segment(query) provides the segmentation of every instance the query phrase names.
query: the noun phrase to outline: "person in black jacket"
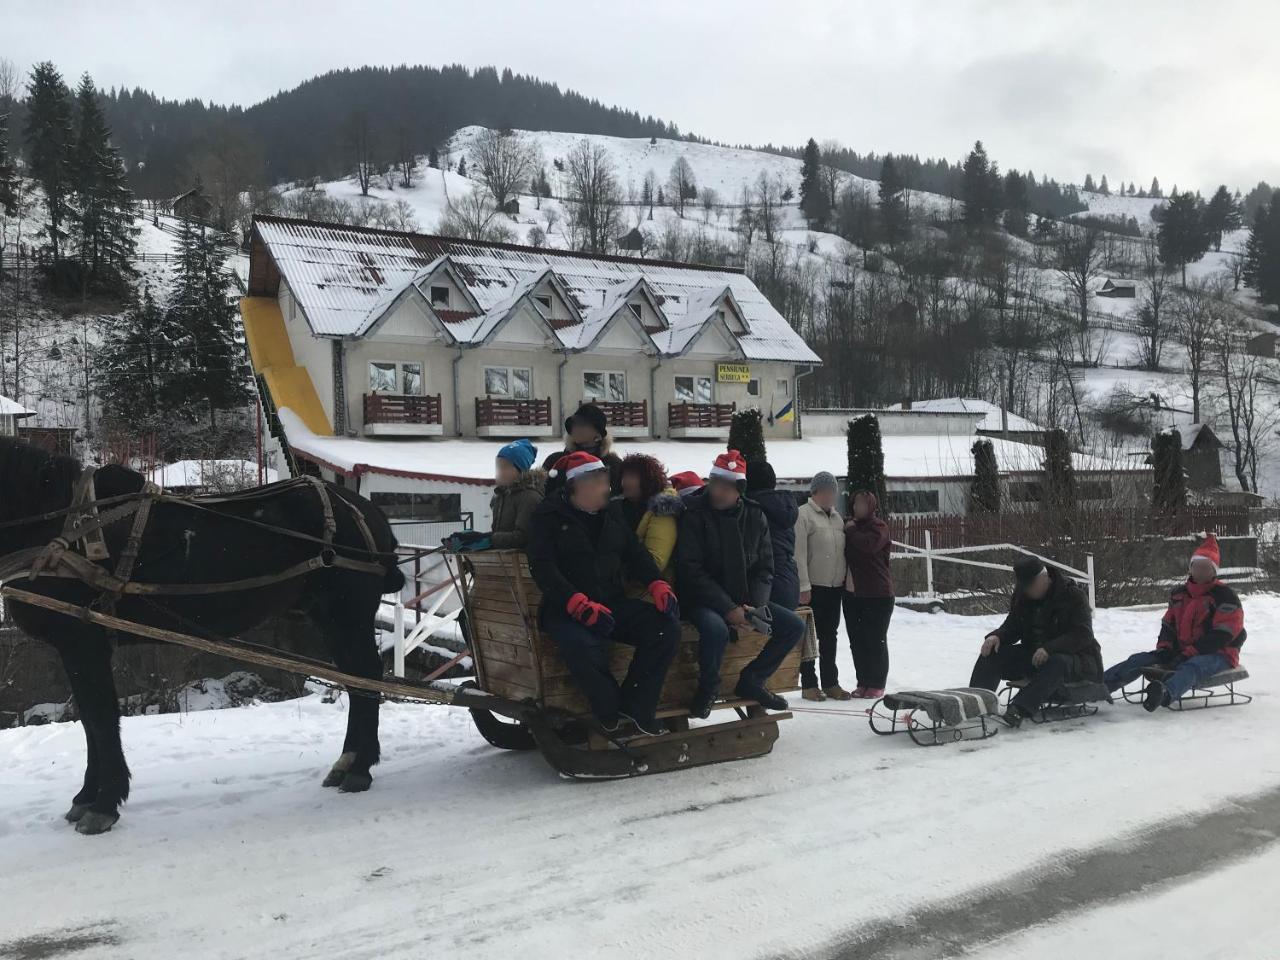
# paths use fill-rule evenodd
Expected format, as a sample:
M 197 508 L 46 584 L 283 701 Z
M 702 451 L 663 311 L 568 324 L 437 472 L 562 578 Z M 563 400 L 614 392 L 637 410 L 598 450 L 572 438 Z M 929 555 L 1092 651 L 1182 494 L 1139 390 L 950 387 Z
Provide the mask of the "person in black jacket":
M 768 524 L 760 507 L 742 497 L 745 487 L 745 464 L 739 452 L 732 449 L 716 458 L 704 494 L 690 502 L 681 520 L 677 542 L 676 579 L 681 602 L 689 609 L 688 618 L 699 631 L 699 684 L 689 710 L 692 716 L 706 718 L 719 692 L 721 666 L 732 630 L 765 628 L 770 637 L 758 656 L 741 671 L 734 693 L 772 709 L 786 710 L 786 700 L 766 690 L 766 683 L 804 633 L 804 623 L 792 610 L 770 600 L 773 575 L 773 553 Z
M 680 636 L 679 609 L 673 589 L 662 579 L 651 556 L 617 512 L 609 510 L 609 474 L 607 466 L 591 454 L 576 452 L 563 455 L 552 468 L 564 484 L 535 509 L 527 550 L 531 573 L 542 594 L 541 620 L 602 727 L 612 734 L 623 720 L 632 722 L 642 734 L 657 735 L 664 729 L 654 716 L 666 674 L 675 654 Z M 632 645 L 636 650 L 625 678 L 620 686 L 609 669 L 608 643 L 611 639 Z M 624 577 L 646 585 L 653 604 L 624 596 Z
M 1029 682 L 1013 699 L 1004 719 L 1011 726 L 1018 727 L 1023 719 L 1042 707 L 1064 683 L 1085 680 L 1103 680 L 1101 649 L 1093 633 L 1092 615 L 1086 595 L 1075 583 L 1034 557 L 1027 557 L 1014 564 L 1016 586 L 1005 622 L 985 638 L 969 686 L 995 690 L 1001 680 L 1029 678 Z
M 611 493 L 615 495 L 621 494 L 621 459 L 612 449 L 612 441 L 608 435 L 607 418 L 603 410 L 595 404 L 584 401 L 573 414 L 565 419 L 564 426 L 566 438 L 563 450 L 554 452 L 545 459 L 542 468 L 550 473 L 555 463 L 568 452 L 586 452 L 600 459 L 609 469 Z M 551 478 L 547 485 L 546 495 L 553 493 L 560 478 Z
M 746 496 L 761 508 L 767 518 L 772 547 L 773 571 L 770 600 L 792 610 L 799 606 L 799 576 L 796 561 L 796 539 L 795 528 L 799 513 L 799 506 L 794 495 L 787 491 L 776 489 L 776 472 L 767 461 L 748 461 L 746 471 Z

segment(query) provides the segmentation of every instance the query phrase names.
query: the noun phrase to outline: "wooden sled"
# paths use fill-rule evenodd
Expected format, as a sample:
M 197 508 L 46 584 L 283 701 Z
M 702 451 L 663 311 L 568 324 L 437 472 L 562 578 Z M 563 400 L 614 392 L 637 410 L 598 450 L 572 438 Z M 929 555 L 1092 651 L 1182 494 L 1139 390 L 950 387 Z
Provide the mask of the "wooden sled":
M 1043 724 L 1092 716 L 1098 713 L 1100 703 L 1112 703 L 1112 697 L 1105 685 L 1098 681 L 1083 680 L 1065 684 L 1051 696 L 1050 700 L 1027 718 L 1034 724 Z M 1005 709 L 1009 709 L 1012 699 L 1030 680 L 1024 678 L 1007 682 L 999 693 Z
M 905 732 L 919 746 L 936 746 L 968 740 L 986 739 L 998 734 L 997 717 L 998 701 L 994 692 L 978 688 L 956 688 L 932 691 L 906 691 L 889 694 L 876 701 L 868 712 L 870 728 L 878 735 L 886 736 Z
M 1190 690 L 1179 700 L 1167 705 L 1167 709 L 1180 711 L 1187 710 L 1242 705 L 1252 702 L 1253 696 L 1235 690 L 1235 684 L 1250 677 L 1246 668 L 1239 667 L 1216 673 Z M 1121 693 L 1127 703 L 1143 704 L 1148 683 L 1154 680 L 1166 680 L 1175 670 L 1163 667 L 1154 666 L 1143 669 L 1143 680 L 1135 692 L 1123 687 Z
M 522 551 L 493 550 L 449 556 L 448 561 L 462 587 L 478 689 L 496 697 L 496 710 L 471 709 L 476 726 L 490 743 L 503 749 L 537 749 L 557 772 L 569 778 L 608 779 L 631 777 L 769 754 L 778 736 L 778 723 L 793 716 L 790 712 L 770 713 L 754 702 L 730 698 L 719 700 L 712 709 L 726 720 L 691 723 L 687 709 L 698 682 L 697 631 L 685 623 L 679 649 L 666 678 L 657 713 L 670 730 L 662 736 L 621 739 L 607 735 L 591 718 L 588 704 L 575 685 L 554 643 L 539 627 L 537 617 L 541 596 L 529 573 Z M 759 653 L 767 638 L 757 633 L 740 631 L 736 642 L 730 644 L 722 666 L 720 689 L 732 692 L 743 668 Z M 799 689 L 800 643 L 767 683 L 772 692 Z M 617 679 L 624 677 L 632 655 L 632 647 L 618 642 L 610 650 L 610 667 Z M 796 612 L 807 619 L 810 612 L 804 607 Z

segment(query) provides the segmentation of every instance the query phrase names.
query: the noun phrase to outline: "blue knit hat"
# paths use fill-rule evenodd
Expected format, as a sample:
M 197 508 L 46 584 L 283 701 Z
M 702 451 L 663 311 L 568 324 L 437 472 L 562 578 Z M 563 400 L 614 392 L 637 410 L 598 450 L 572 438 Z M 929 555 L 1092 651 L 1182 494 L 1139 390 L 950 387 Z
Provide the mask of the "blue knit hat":
M 503 446 L 498 452 L 497 456 L 508 461 L 519 471 L 523 473 L 531 467 L 537 456 L 537 449 L 528 439 L 518 439 Z

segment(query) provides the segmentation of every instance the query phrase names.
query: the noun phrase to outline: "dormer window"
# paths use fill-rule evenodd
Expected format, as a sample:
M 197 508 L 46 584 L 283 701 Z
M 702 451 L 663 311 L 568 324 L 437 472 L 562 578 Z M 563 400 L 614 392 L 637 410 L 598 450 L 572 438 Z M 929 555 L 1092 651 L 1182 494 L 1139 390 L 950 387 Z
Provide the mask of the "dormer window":
M 450 302 L 450 291 L 448 286 L 442 285 L 432 285 L 430 289 L 431 304 L 434 306 L 448 307 Z
M 637 302 L 627 303 L 628 308 L 636 319 L 639 320 L 642 318 L 642 305 Z
M 533 298 L 543 307 L 546 312 L 550 313 L 552 306 L 552 299 L 550 295 L 537 295 Z

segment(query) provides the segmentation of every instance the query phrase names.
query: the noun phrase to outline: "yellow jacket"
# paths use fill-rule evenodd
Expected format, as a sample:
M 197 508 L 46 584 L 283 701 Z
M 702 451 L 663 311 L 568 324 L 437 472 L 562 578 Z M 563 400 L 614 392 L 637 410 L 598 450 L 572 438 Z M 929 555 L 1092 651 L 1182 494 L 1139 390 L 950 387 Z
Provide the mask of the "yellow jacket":
M 674 552 L 677 540 L 677 518 L 684 508 L 684 504 L 674 488 L 669 487 L 650 499 L 648 507 L 635 528 L 636 536 L 649 551 L 664 580 L 674 583 Z M 629 596 L 642 597 L 646 595 L 645 586 L 632 584 L 627 591 Z

